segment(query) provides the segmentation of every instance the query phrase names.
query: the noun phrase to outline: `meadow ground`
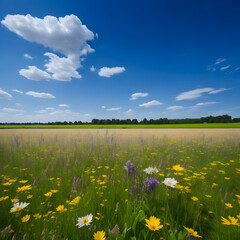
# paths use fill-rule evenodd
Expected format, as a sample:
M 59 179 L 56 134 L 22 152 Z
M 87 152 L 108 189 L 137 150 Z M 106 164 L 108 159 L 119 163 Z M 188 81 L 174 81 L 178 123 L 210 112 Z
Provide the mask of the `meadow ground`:
M 240 151 L 240 129 L 101 129 L 8 129 L 0 130 L 0 239 L 82 239 L 86 240 L 90 239 L 101 240 L 108 239 L 151 240 L 155 239 L 176 240 L 192 239 L 223 240 L 240 240 L 240 167 L 239 163 Z

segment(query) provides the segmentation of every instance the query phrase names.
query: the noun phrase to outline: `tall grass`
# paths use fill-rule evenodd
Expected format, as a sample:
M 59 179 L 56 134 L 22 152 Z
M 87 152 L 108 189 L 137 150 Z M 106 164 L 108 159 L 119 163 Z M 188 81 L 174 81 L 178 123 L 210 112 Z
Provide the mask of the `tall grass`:
M 125 137 L 110 133 L 98 134 L 91 132 L 84 134 L 63 135 L 60 129 L 58 134 L 22 134 L 0 135 L 0 228 L 3 239 L 58 239 L 92 239 L 95 232 L 103 230 L 106 234 L 106 239 L 195 239 L 189 235 L 184 227 L 192 228 L 204 239 L 213 240 L 240 239 L 240 226 L 224 225 L 221 218 L 231 216 L 237 219 L 239 214 L 240 194 L 239 138 L 235 136 L 226 136 L 198 135 L 173 137 L 150 135 L 146 138 L 142 135 Z M 149 219 L 150 215 L 159 218 L 163 228 L 157 231 L 151 231 L 145 224 L 145 219 Z M 155 177 L 159 182 L 154 192 L 147 192 L 145 182 L 146 177 Z M 89 226 L 77 227 L 77 219 L 92 213 L 93 219 Z M 17 212 L 10 213 L 14 199 L 31 204 Z M 166 177 L 175 178 L 179 183 L 176 189 L 165 186 L 162 182 Z M 135 176 L 130 176 L 124 167 L 130 159 L 136 170 Z M 155 167 L 160 171 L 149 176 L 142 170 L 150 166 Z M 183 167 L 183 171 L 173 171 L 173 166 L 178 164 Z M 31 189 L 18 192 L 19 187 L 30 185 Z M 79 195 L 80 199 L 75 205 L 69 203 Z M 21 220 L 25 215 L 30 215 L 30 219 L 26 223 Z M 57 211 L 58 205 L 64 205 L 65 212 Z M 52 190 L 58 190 L 50 196 L 45 196 Z M 23 184 L 22 180 L 28 180 Z

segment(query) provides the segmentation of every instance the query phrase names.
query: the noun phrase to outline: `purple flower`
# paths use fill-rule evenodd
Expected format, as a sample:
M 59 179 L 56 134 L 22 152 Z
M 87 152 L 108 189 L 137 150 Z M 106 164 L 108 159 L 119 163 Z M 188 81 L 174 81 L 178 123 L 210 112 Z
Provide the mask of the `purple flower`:
M 146 178 L 145 181 L 146 187 L 146 191 L 151 192 L 151 191 L 155 192 L 155 189 L 156 187 L 159 183 L 156 178 Z
M 134 176 L 136 172 L 136 170 L 133 164 L 129 161 L 127 161 L 126 166 L 123 167 L 127 170 L 128 176 Z

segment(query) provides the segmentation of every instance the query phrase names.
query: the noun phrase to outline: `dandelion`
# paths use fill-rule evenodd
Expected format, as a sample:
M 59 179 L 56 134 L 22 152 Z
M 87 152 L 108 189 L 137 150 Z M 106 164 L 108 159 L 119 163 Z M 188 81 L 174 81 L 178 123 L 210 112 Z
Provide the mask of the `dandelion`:
M 156 187 L 159 183 L 156 178 L 147 178 L 145 179 L 146 187 L 146 191 L 151 192 L 151 191 L 155 192 L 155 189 Z
M 30 190 L 32 189 L 31 185 L 26 185 L 22 187 L 18 187 L 17 192 L 20 192 Z
M 222 223 L 222 224 L 227 225 L 231 225 L 240 226 L 240 223 L 238 221 L 239 219 L 229 216 L 228 215 L 228 219 L 227 219 L 223 217 L 221 217 Z
M 190 198 L 194 201 L 197 201 L 200 200 L 196 197 L 195 197 Z
M 103 231 L 96 231 L 98 232 L 94 233 L 94 240 L 105 240 L 106 239 L 105 236 L 105 232 Z
M 30 218 L 30 215 L 25 215 L 22 219 L 21 217 L 22 222 L 28 222 Z
M 64 206 L 65 205 L 60 205 L 55 209 L 61 213 L 68 210 L 65 208 L 64 207 Z
M 157 218 L 153 216 L 152 215 L 149 219 L 145 219 L 146 224 L 145 224 L 149 229 L 153 231 L 160 230 L 163 226 L 164 225 L 160 225 L 160 219 Z
M 190 228 L 184 227 L 191 236 L 201 238 L 203 238 L 199 235 L 198 235 L 197 231 L 194 231 L 194 230 Z
M 173 170 L 178 171 L 184 171 L 184 168 L 182 167 L 178 164 L 179 165 L 174 165 L 172 168 Z
M 163 183 L 167 186 L 171 187 L 172 188 L 176 188 L 176 186 L 175 186 L 178 182 L 173 178 L 165 178 L 165 180 L 161 183 Z
M 79 227 L 77 228 L 80 228 L 84 226 L 89 226 L 92 221 L 93 217 L 93 216 L 94 215 L 90 214 L 83 217 L 79 218 L 78 219 L 78 223 L 75 225 Z
M 144 168 L 144 172 L 148 174 L 157 173 L 158 173 L 158 169 L 157 168 L 149 167 L 145 169 Z
M 10 213 L 18 212 L 19 211 L 28 206 L 30 203 L 22 202 L 18 202 L 14 204 L 10 211 Z
M 28 180 L 27 180 L 22 180 L 18 182 L 25 184 L 24 183 L 28 182 Z
M 43 194 L 47 197 L 51 197 L 53 193 L 51 191 L 45 194 Z
M 231 204 L 229 203 L 225 203 L 225 205 L 229 208 L 233 208 Z
M 75 198 L 70 202 L 68 203 L 71 205 L 77 205 L 80 199 L 80 197 L 78 196 Z
M 1 201 L 5 200 L 9 198 L 9 196 L 4 196 L 6 197 L 1 197 L 0 200 Z

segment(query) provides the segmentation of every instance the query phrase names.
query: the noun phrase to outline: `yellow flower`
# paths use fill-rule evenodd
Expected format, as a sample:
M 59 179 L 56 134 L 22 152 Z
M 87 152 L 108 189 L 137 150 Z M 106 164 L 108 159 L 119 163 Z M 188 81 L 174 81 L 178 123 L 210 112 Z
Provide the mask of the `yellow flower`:
M 18 187 L 17 192 L 25 191 L 30 190 L 32 189 L 31 185 L 26 185 L 22 187 Z
M 108 176 L 106 175 L 102 175 L 103 178 L 106 178 Z
M 51 197 L 53 193 L 51 191 L 45 194 L 43 194 L 47 197 Z
M 39 219 L 43 216 L 41 215 L 38 213 L 32 216 L 36 219 Z
M 1 197 L 0 200 L 1 201 L 5 200 L 9 198 L 9 196 L 4 196 L 6 197 Z
M 1 185 L 8 186 L 13 184 L 11 182 L 7 182 Z
M 222 224 L 227 225 L 231 225 L 240 226 L 240 222 L 239 224 L 238 219 L 230 216 L 228 216 L 228 219 L 227 219 L 223 217 L 221 217 L 222 223 Z
M 190 198 L 194 201 L 198 201 L 198 199 L 199 198 L 195 197 Z
M 33 195 L 28 195 L 27 198 L 28 199 L 32 198 Z
M 208 198 L 212 198 L 212 196 L 210 195 L 204 195 Z
M 157 218 L 153 216 L 152 215 L 149 219 L 145 219 L 146 224 L 145 224 L 149 229 L 154 231 L 159 230 L 164 226 L 162 225 L 160 225 L 160 219 Z
M 19 202 L 19 199 L 11 199 L 12 204 L 13 203 L 15 203 Z
M 59 190 L 50 190 L 50 192 L 55 193 L 59 192 L 57 191 Z
M 24 183 L 28 182 L 28 180 L 27 180 L 22 180 L 18 182 L 25 184 Z
M 21 219 L 23 223 L 24 222 L 25 222 L 29 221 L 30 217 L 30 215 L 26 215 Z
M 103 231 L 96 231 L 98 232 L 94 233 L 94 240 L 105 240 L 106 239 L 105 236 L 105 232 Z
M 184 171 L 184 168 L 182 167 L 178 164 L 179 165 L 174 165 L 172 168 L 173 170 L 178 171 Z
M 75 198 L 70 202 L 69 203 L 70 205 L 74 205 L 78 204 L 78 203 L 80 199 L 80 197 L 78 196 Z
M 225 203 L 225 205 L 229 208 L 233 208 L 231 204 L 229 203 Z
M 65 208 L 64 207 L 64 206 L 65 205 L 60 205 L 55 209 L 61 213 L 68 210 Z
M 202 237 L 198 235 L 197 231 L 194 231 L 194 230 L 190 228 L 184 227 L 188 232 L 191 236 L 195 237 L 202 238 Z

